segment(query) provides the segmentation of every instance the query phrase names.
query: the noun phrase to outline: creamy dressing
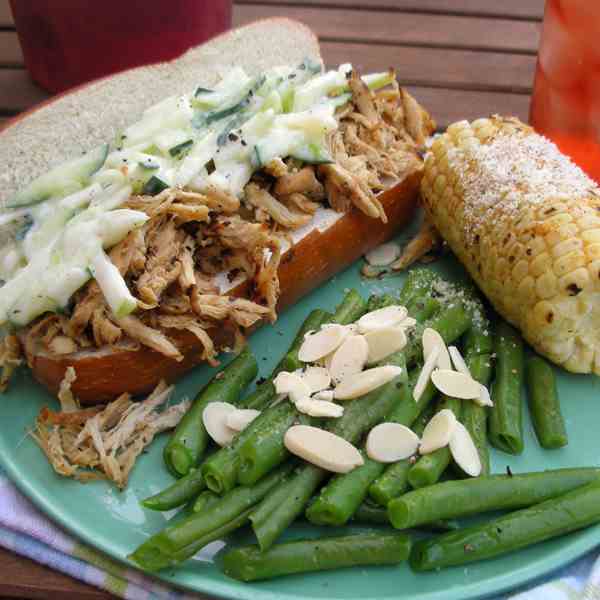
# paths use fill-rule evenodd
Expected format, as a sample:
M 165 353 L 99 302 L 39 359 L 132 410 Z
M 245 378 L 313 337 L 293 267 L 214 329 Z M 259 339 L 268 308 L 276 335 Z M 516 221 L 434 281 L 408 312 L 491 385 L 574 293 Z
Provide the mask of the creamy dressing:
M 0 251 L 0 277 L 5 283 L 0 289 L 0 324 L 25 325 L 44 312 L 65 310 L 72 295 L 94 276 L 115 315 L 122 316 L 135 309 L 136 304 L 118 270 L 112 266 L 104 251 L 117 243 L 148 218 L 143 212 L 118 208 L 133 193 L 157 193 L 162 189 L 175 186 L 200 191 L 214 185 L 240 198 L 253 173 L 275 158 L 295 157 L 310 163 L 330 162 L 325 137 L 337 128 L 334 109 L 349 100 L 347 74 L 353 69 L 349 64 L 321 75 L 320 66 L 306 61 L 297 67 L 278 67 L 252 79 L 239 68 L 234 68 L 211 90 L 200 88 L 190 94 L 169 97 L 146 110 L 140 120 L 125 129 L 112 146 L 106 145 L 56 168 L 35 180 L 7 203 L 13 210 L 0 216 L 0 227 L 10 227 L 15 234 Z M 291 233 L 293 241 L 298 241 L 316 228 L 328 227 L 342 215 L 328 209 L 320 209 L 311 224 Z M 391 82 L 389 73 L 365 76 L 365 82 L 373 87 L 381 87 Z M 235 286 L 223 276 L 222 292 Z

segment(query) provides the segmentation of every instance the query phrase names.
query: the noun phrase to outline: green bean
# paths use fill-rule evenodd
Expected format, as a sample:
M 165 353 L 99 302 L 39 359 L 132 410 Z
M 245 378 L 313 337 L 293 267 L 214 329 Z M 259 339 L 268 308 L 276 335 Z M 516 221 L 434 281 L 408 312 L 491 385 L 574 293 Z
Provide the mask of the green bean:
M 230 445 L 219 450 L 202 464 L 202 473 L 205 478 L 207 487 L 212 491 L 220 495 L 232 490 L 237 481 L 240 461 L 239 450 L 245 441 L 267 423 L 281 418 L 281 412 L 287 409 L 283 405 L 279 410 L 275 407 L 264 410 L 252 423 L 236 436 Z M 294 371 L 297 367 L 299 349 L 303 342 L 305 334 L 309 331 L 318 329 L 323 322 L 330 320 L 331 315 L 319 309 L 315 309 L 307 317 L 300 328 L 289 350 L 277 366 L 270 378 L 258 386 L 256 390 L 243 401 L 244 407 L 262 410 L 275 399 L 276 395 L 273 379 L 278 372 L 289 367 Z
M 463 345 L 466 359 L 471 355 L 484 355 L 491 354 L 494 349 L 494 345 L 491 325 L 486 316 L 483 304 L 478 293 L 472 286 L 468 286 L 467 293 L 469 300 L 467 303 L 471 314 L 471 326 L 464 336 Z
M 305 541 L 295 541 L 277 545 L 266 552 L 262 552 L 257 545 L 235 548 L 223 556 L 224 574 L 245 582 L 268 579 L 289 574 L 319 571 L 362 565 L 396 564 L 407 559 L 410 552 L 411 543 L 409 537 L 401 533 L 391 534 L 371 533 Z
M 410 366 L 414 364 L 422 359 L 422 335 L 425 328 L 432 328 L 439 332 L 447 345 L 458 339 L 470 326 L 470 318 L 462 302 L 457 301 L 445 307 L 437 314 L 423 323 L 418 324 L 408 332 L 408 343 L 405 349 L 406 362 Z
M 435 298 L 417 298 L 408 305 L 409 314 L 419 322 L 424 322 L 438 312 L 442 306 Z
M 419 542 L 414 548 L 410 558 L 411 567 L 418 571 L 438 569 L 449 566 L 460 565 L 497 556 L 587 527 L 600 521 L 600 480 L 597 479 L 591 483 L 560 496 L 501 517 L 484 524 L 467 528 L 446 534 L 436 538 Z
M 380 294 L 375 294 L 370 296 L 367 303 L 366 312 L 370 312 L 388 306 L 397 305 L 398 301 L 395 297 L 390 294 L 378 295 Z
M 141 504 L 146 508 L 159 511 L 167 511 L 182 505 L 200 493 L 206 486 L 204 479 L 200 468 L 192 468 L 188 473 L 160 492 L 143 500 Z
M 282 402 L 281 407 L 281 418 L 258 423 L 239 447 L 239 457 L 238 482 L 244 485 L 249 485 L 257 481 L 273 468 L 285 460 L 290 455 L 284 444 L 284 435 L 291 424 L 297 421 L 302 422 L 308 422 L 308 418 L 300 414 L 291 402 Z M 348 324 L 357 320 L 366 311 L 366 303 L 356 291 L 350 290 L 336 310 L 331 323 Z
M 199 512 L 208 508 L 212 505 L 220 501 L 220 497 L 207 489 L 198 496 L 193 505 L 192 509 L 194 513 Z
M 279 485 L 260 504 L 250 518 L 252 526 L 260 546 L 264 550 L 268 549 L 282 533 L 288 525 L 292 523 L 302 511 L 320 484 L 327 475 L 326 471 L 311 464 L 302 464 L 290 478 Z M 355 444 L 364 433 L 383 420 L 392 410 L 397 402 L 398 386 L 405 382 L 406 375 L 403 373 L 386 384 L 361 397 L 348 401 L 345 405 L 344 415 L 337 419 L 329 419 L 329 431 Z M 403 364 L 404 358 L 401 351 L 390 357 L 388 364 Z
M 208 444 L 209 438 L 202 421 L 202 413 L 208 404 L 217 400 L 234 404 L 238 402 L 241 392 L 254 378 L 258 372 L 256 359 L 247 347 L 198 394 L 191 407 L 180 421 L 165 447 L 163 454 L 164 460 L 169 469 L 178 476 L 185 476 L 191 468 L 197 465 Z
M 387 511 L 385 508 L 374 504 L 368 501 L 364 501 L 357 509 L 352 516 L 352 522 L 365 523 L 389 524 L 389 519 Z
M 527 360 L 526 379 L 530 412 L 537 437 L 541 446 L 547 449 L 554 449 L 562 447 L 568 444 L 568 439 L 564 420 L 561 413 L 554 371 L 550 364 L 539 356 L 532 356 Z
M 391 501 L 388 507 L 391 523 L 398 529 L 417 527 L 425 523 L 441 519 L 456 518 L 496 510 L 506 510 L 527 507 L 557 496 L 595 480 L 600 474 L 600 470 L 593 468 L 573 468 L 527 473 L 515 475 L 496 475 L 439 483 L 429 487 L 411 491 Z
M 524 446 L 523 435 L 521 390 L 524 374 L 524 353 L 522 340 L 518 332 L 506 323 L 502 321 L 497 325 L 495 333 L 496 375 L 491 394 L 494 405 L 490 413 L 489 434 L 490 442 L 497 448 L 508 453 L 515 454 L 521 454 Z
M 461 420 L 466 429 L 468 430 L 475 445 L 478 451 L 482 467 L 481 476 L 489 475 L 490 471 L 490 463 L 488 442 L 487 435 L 487 428 L 488 408 L 471 401 L 467 401 L 463 405 Z M 473 378 L 483 385 L 487 386 L 490 380 L 492 371 L 492 362 L 491 355 L 487 354 L 482 354 L 468 353 L 465 359 L 470 372 Z
M 130 557 L 135 562 L 141 567 L 148 570 L 156 570 L 170 565 L 181 560 L 183 555 L 187 558 L 186 549 L 215 530 L 224 526 L 237 518 L 245 511 L 256 504 L 289 473 L 291 466 L 285 465 L 254 486 L 238 487 L 227 494 L 217 502 L 201 512 L 194 513 L 168 526 L 148 539 L 135 550 Z
M 421 456 L 408 472 L 408 481 L 414 489 L 432 485 L 437 482 L 442 474 L 450 463 L 451 458 L 450 449 L 446 446 L 428 454 Z M 438 405 L 438 410 L 448 409 L 452 411 L 458 419 L 460 419 L 462 407 L 462 400 L 443 395 Z
M 321 491 L 315 502 L 308 507 L 305 514 L 309 521 L 318 525 L 343 525 L 349 520 L 366 497 L 369 485 L 381 474 L 385 467 L 383 463 L 372 460 L 362 451 L 364 461 L 362 465 L 345 474 L 335 475 Z
M 434 283 L 440 277 L 433 271 L 426 268 L 413 268 L 408 273 L 404 284 L 398 299 L 399 304 L 406 306 L 418 298 L 423 298 L 429 296 Z

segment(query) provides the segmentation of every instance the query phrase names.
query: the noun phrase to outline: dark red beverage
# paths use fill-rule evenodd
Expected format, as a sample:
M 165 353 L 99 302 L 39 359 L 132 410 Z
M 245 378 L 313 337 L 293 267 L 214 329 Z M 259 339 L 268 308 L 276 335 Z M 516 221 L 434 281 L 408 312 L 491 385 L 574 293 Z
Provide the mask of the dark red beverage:
M 67 0 L 11 0 L 11 5 L 27 68 L 34 80 L 50 92 L 58 92 L 93 79 L 131 67 L 173 59 L 189 48 L 198 44 L 231 27 L 231 0 L 101 0 L 97 1 Z

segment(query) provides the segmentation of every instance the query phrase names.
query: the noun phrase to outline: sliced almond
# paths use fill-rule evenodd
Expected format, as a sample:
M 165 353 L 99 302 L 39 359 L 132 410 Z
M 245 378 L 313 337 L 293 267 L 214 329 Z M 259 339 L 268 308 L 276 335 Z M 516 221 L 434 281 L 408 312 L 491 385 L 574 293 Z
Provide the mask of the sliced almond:
M 470 434 L 461 422 L 457 422 L 453 433 L 450 439 L 449 444 L 450 451 L 453 458 L 456 463 L 464 472 L 472 477 L 476 477 L 480 475 L 482 470 L 482 466 L 479 454 Z
M 452 369 L 450 358 L 446 345 L 441 335 L 434 329 L 430 328 L 426 328 L 423 333 L 422 337 L 423 349 L 423 356 L 426 361 L 433 348 L 439 348 L 440 350 L 437 363 L 438 368 L 443 369 Z
M 226 416 L 226 426 L 231 429 L 238 432 L 244 430 L 260 413 L 260 411 L 253 409 L 236 409 L 235 411 L 229 412 Z
M 362 316 L 358 321 L 358 329 L 360 333 L 364 334 L 374 330 L 392 327 L 403 321 L 407 316 L 407 308 L 397 305 L 392 305 L 369 312 Z
M 314 417 L 328 417 L 333 418 L 342 417 L 344 410 L 344 408 L 338 404 L 328 401 L 305 398 L 296 403 L 297 410 L 302 413 Z
M 352 375 L 344 379 L 336 388 L 334 393 L 334 397 L 339 400 L 345 400 L 359 397 L 387 383 L 402 373 L 402 368 L 391 365 L 387 365 L 369 369 L 357 374 Z
M 337 383 L 354 374 L 361 372 L 366 363 L 369 349 L 365 337 L 361 335 L 349 335 L 334 353 L 329 366 L 329 373 L 333 381 Z
M 311 393 L 310 387 L 298 373 L 294 373 L 283 371 L 277 375 L 273 381 L 277 394 L 287 394 L 292 402 L 296 403 L 300 399 L 309 397 Z
M 315 366 L 309 366 L 304 371 L 301 376 L 310 389 L 311 390 L 311 394 L 328 388 L 331 384 L 331 377 L 327 368 Z
M 457 347 L 453 346 L 449 346 L 448 351 L 450 355 L 451 360 L 455 370 L 468 376 L 468 377 L 472 377 L 470 371 L 462 355 Z
M 431 375 L 431 379 L 437 389 L 444 394 L 454 398 L 465 399 L 478 399 L 481 394 L 480 384 L 471 377 L 461 373 L 452 370 L 442 369 L 437 369 Z
M 435 414 L 425 427 L 423 432 L 419 449 L 420 454 L 427 454 L 441 448 L 446 447 L 449 443 L 456 426 L 457 420 L 453 412 L 448 409 L 443 409 Z
M 367 364 L 373 364 L 382 360 L 393 353 L 403 349 L 406 345 L 407 341 L 406 335 L 404 331 L 400 326 L 378 330 L 367 333 L 364 337 L 368 345 L 368 351 Z
M 486 407 L 493 407 L 493 402 L 490 395 L 488 388 L 484 385 L 480 383 L 480 393 L 479 397 L 474 399 L 474 400 L 478 405 Z
M 322 390 L 313 395 L 312 398 L 316 400 L 327 401 L 331 402 L 334 398 L 334 391 L 332 390 Z
M 401 424 L 388 422 L 377 425 L 369 432 L 366 442 L 366 448 L 367 454 L 371 459 L 379 462 L 388 463 L 394 462 L 405 459 L 416 453 L 419 445 L 419 438 L 411 429 Z
M 284 444 L 290 452 L 319 467 L 337 473 L 346 473 L 363 464 L 364 460 L 359 451 L 351 444 L 341 437 L 316 427 L 303 425 L 296 425 L 289 428 L 284 437 Z
M 298 355 L 299 360 L 303 362 L 313 362 L 328 355 L 338 348 L 349 334 L 348 329 L 341 325 L 332 324 L 305 338 L 299 350 Z
M 412 317 L 408 316 L 399 323 L 398 326 L 399 327 L 406 329 L 407 328 L 413 327 L 416 325 L 417 321 Z
M 205 408 L 202 414 L 202 420 L 205 428 L 208 434 L 218 445 L 223 446 L 228 445 L 233 439 L 237 432 L 226 425 L 228 415 L 238 410 L 234 405 L 224 402 L 215 401 L 208 404 Z
M 431 375 L 437 363 L 440 351 L 440 347 L 435 347 L 429 354 L 418 377 L 413 390 L 413 397 L 416 403 L 418 402 L 426 387 L 431 377 Z
M 391 242 L 382 244 L 371 250 L 365 254 L 365 259 L 371 266 L 387 266 L 396 260 L 400 254 L 400 246 L 395 243 Z

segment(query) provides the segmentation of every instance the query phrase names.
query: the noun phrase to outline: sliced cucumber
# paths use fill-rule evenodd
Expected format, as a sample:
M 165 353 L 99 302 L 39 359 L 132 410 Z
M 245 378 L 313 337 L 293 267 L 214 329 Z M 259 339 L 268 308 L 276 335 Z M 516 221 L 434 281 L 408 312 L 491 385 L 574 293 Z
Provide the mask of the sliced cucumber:
M 108 154 L 109 144 L 105 144 L 78 158 L 59 165 L 47 173 L 37 178 L 6 202 L 6 208 L 12 208 L 40 203 L 53 196 L 63 196 L 82 188 L 89 182 L 90 177 L 102 167 Z
M 305 146 L 301 147 L 291 152 L 290 156 L 310 164 L 330 164 L 334 162 L 332 157 L 326 148 L 325 144 L 309 143 Z
M 97 282 L 108 304 L 116 318 L 121 318 L 133 312 L 137 307 L 137 302 L 134 296 L 130 292 L 125 282 L 118 269 L 111 261 L 104 251 L 100 251 L 92 260 L 90 267 L 90 272 Z
M 185 156 L 191 149 L 194 143 L 192 139 L 189 139 L 176 145 L 169 149 L 169 154 L 173 157 L 179 159 Z
M 144 184 L 142 191 L 143 194 L 153 196 L 158 194 L 168 188 L 168 184 L 158 177 L 154 175 Z

